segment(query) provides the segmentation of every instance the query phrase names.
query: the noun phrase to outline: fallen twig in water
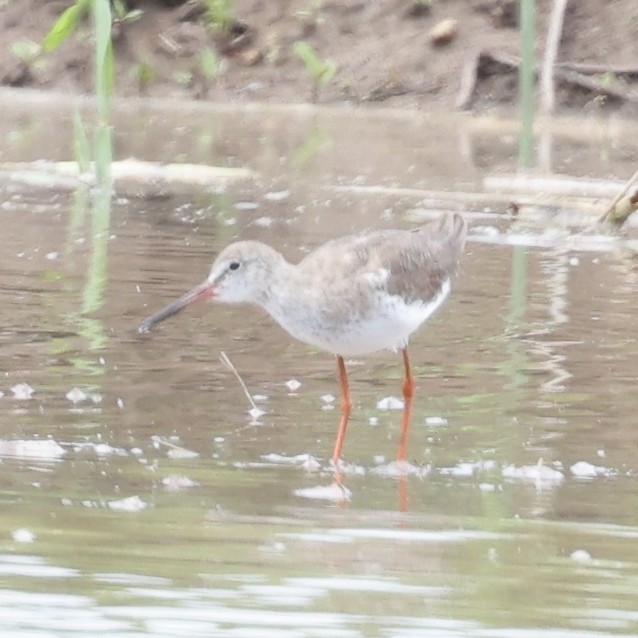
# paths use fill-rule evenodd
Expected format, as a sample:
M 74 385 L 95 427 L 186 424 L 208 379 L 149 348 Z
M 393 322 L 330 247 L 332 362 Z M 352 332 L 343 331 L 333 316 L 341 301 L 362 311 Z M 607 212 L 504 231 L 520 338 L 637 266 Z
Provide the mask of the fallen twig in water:
M 162 163 L 146 161 L 131 158 L 111 163 L 111 173 L 116 186 L 120 184 L 150 185 L 154 186 L 163 185 L 213 186 L 233 180 L 254 177 L 255 173 L 249 169 L 241 167 L 223 167 L 198 164 Z M 37 162 L 8 162 L 0 163 L 0 173 L 14 181 L 31 183 L 35 176 L 47 175 L 48 181 L 41 180 L 47 186 L 73 188 L 82 183 L 94 184 L 94 173 L 82 174 L 77 161 Z
M 194 458 L 200 455 L 196 452 L 188 449 L 174 443 L 164 437 L 157 435 L 155 435 L 150 438 L 156 446 L 163 446 L 169 449 L 168 455 L 172 458 L 177 459 L 187 459 Z
M 503 173 L 485 176 L 483 180 L 484 189 L 489 192 L 512 193 L 529 193 L 560 196 L 596 198 L 601 197 L 607 198 L 615 194 L 622 183 L 605 180 L 564 176 L 553 174 L 548 175 L 530 174 L 532 175 Z
M 233 372 L 252 407 L 249 413 L 255 419 L 264 414 L 264 411 L 257 407 L 245 383 L 239 374 L 236 368 L 224 351 L 220 351 L 220 360 Z

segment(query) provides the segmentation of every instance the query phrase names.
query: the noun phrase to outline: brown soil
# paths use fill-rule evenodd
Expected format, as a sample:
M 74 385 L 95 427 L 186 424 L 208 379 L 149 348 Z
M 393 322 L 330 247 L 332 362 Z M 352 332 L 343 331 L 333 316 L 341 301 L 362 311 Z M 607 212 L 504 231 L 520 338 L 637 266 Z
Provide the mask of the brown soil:
M 115 26 L 116 89 L 119 94 L 238 101 L 301 102 L 316 98 L 319 102 L 379 103 L 402 108 L 456 107 L 464 72 L 481 51 L 495 52 L 497 57 L 519 55 L 519 36 L 517 28 L 518 2 L 514 0 L 433 0 L 430 6 L 420 0 L 237 0 L 229 35 L 223 35 L 208 26 L 198 8 L 203 0 L 136 2 L 143 13 L 139 19 Z M 558 109 L 612 109 L 638 113 L 638 2 L 634 0 L 578 0 L 568 5 L 557 62 L 586 63 L 589 86 L 563 78 L 558 83 Z M 5 0 L 0 3 L 0 84 L 90 93 L 93 79 L 89 21 L 57 50 L 26 61 L 17 54 L 16 43 L 28 40 L 39 44 L 57 17 L 72 0 Z M 477 84 L 467 105 L 479 109 L 515 104 L 517 89 L 516 70 L 512 67 L 484 58 L 476 68 Z M 306 40 L 322 58 L 336 63 L 335 77 L 314 96 L 311 76 L 292 49 L 295 41 Z M 537 1 L 537 56 L 542 57 L 551 1 Z M 222 66 L 215 78 L 202 71 L 202 51 L 208 48 L 215 51 Z M 433 43 L 432 29 L 437 25 L 444 30 L 440 44 Z M 146 81 L 140 81 L 140 68 L 146 68 Z

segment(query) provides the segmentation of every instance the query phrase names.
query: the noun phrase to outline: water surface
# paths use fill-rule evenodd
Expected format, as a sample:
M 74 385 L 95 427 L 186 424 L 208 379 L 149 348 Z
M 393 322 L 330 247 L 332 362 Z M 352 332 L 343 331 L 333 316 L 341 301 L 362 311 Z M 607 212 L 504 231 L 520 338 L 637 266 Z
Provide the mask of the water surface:
M 3 636 L 265 636 L 477 636 L 481 637 L 630 636 L 638 634 L 638 554 L 636 394 L 636 263 L 601 240 L 577 247 L 569 238 L 539 242 L 553 223 L 542 200 L 538 216 L 512 222 L 505 213 L 508 195 L 487 189 L 487 177 L 516 172 L 516 130 L 508 121 L 459 119 L 443 115 L 322 110 L 159 105 L 141 108 L 127 104 L 117 113 L 116 156 L 251 168 L 255 177 L 209 188 L 170 188 L 155 184 L 122 187 L 114 199 L 105 242 L 97 240 L 89 193 L 31 186 L 5 178 L 0 184 L 2 215 L 2 330 L 1 437 L 0 624 Z M 266 240 L 294 261 L 329 238 L 367 228 L 405 227 L 447 209 L 464 211 L 473 230 L 452 297 L 410 346 L 418 384 L 409 451 L 412 473 L 404 478 L 387 473 L 397 447 L 400 411 L 378 409 L 380 400 L 401 395 L 401 358 L 388 352 L 348 363 L 355 408 L 345 448 L 349 501 L 322 500 L 333 480 L 329 460 L 338 422 L 336 367 L 333 357 L 295 342 L 258 309 L 202 305 L 166 322 L 149 335 L 137 335 L 138 322 L 205 277 L 215 254 L 234 238 Z M 633 172 L 638 149 L 621 122 L 562 122 L 543 134 L 545 171 L 622 180 Z M 2 100 L 3 162 L 68 159 L 69 109 L 39 100 L 18 104 Z M 263 414 L 255 420 L 240 384 L 219 356 L 226 351 Z

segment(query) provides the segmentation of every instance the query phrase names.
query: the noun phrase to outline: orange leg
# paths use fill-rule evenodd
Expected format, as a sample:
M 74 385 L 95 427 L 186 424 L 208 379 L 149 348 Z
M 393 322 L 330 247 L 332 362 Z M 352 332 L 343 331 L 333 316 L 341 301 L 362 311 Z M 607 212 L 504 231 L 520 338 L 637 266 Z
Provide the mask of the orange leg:
M 332 463 L 336 468 L 341 456 L 346 434 L 347 425 L 352 408 L 352 404 L 350 396 L 348 380 L 344 360 L 342 356 L 337 356 L 341 396 L 341 416 L 332 459 Z
M 407 443 L 408 435 L 411 419 L 414 391 L 415 393 L 415 383 L 409 359 L 407 347 L 402 348 L 405 377 L 403 387 L 404 408 L 402 419 L 402 426 L 398 451 L 397 456 L 397 461 L 405 461 L 407 456 Z

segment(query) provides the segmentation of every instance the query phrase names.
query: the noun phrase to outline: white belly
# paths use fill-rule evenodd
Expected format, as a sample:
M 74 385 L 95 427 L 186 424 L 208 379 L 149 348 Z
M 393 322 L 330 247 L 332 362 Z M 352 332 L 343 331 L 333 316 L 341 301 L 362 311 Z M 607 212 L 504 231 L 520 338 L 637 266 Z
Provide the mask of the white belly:
M 274 312 L 270 312 L 274 319 L 294 337 L 301 341 L 328 351 L 336 355 L 349 356 L 358 356 L 384 349 L 396 350 L 407 345 L 410 335 L 420 327 L 441 305 L 450 292 L 451 288 L 450 280 L 446 280 L 437 296 L 426 303 L 418 302 L 406 303 L 399 295 L 386 295 L 381 297 L 376 311 L 363 318 L 358 318 L 331 326 L 319 326 L 311 321 L 305 321 L 294 313 L 287 313 L 279 316 Z

